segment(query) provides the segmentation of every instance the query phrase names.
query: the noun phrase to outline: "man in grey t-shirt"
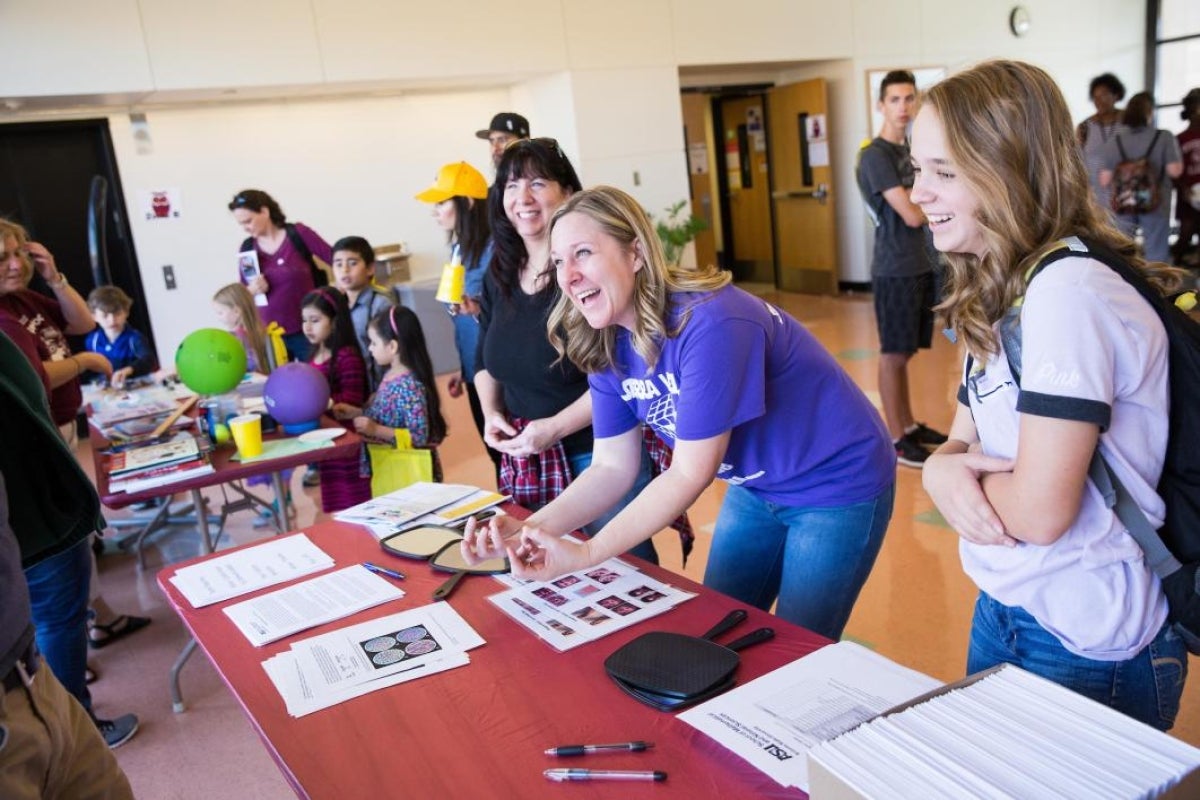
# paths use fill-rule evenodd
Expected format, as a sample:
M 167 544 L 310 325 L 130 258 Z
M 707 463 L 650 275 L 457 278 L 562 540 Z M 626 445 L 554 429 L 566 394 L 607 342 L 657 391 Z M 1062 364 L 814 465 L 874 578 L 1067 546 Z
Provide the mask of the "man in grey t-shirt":
M 907 141 L 907 127 L 916 110 L 917 94 L 913 73 L 898 70 L 887 73 L 881 84 L 878 107 L 885 119 L 878 136 L 860 151 L 857 175 L 860 192 L 876 227 L 872 267 L 874 301 L 881 348 L 878 381 L 884 417 L 900 463 L 919 468 L 928 456 L 927 448 L 946 442 L 946 436 L 916 421 L 911 408 L 907 364 L 917 350 L 931 345 L 933 319 L 932 308 L 936 303 L 932 260 L 927 249 L 925 216 L 909 197 L 914 180 Z

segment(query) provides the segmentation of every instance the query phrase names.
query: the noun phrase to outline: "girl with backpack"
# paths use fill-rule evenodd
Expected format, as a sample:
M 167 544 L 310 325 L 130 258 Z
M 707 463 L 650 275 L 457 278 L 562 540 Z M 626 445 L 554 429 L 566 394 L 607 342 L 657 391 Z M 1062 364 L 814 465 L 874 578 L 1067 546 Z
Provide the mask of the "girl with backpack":
M 1164 262 L 1169 260 L 1170 196 L 1173 180 L 1182 173 L 1182 159 L 1177 140 L 1171 132 L 1155 128 L 1153 124 L 1154 102 L 1150 93 L 1140 92 L 1131 98 L 1122 116 L 1122 123 L 1105 146 L 1099 179 L 1102 186 L 1110 190 L 1111 206 L 1118 228 L 1132 239 L 1141 228 L 1143 256 L 1149 261 Z
M 940 308 L 968 355 L 949 440 L 926 461 L 922 482 L 934 503 L 959 536 L 963 568 L 979 587 L 968 654 L 968 673 L 1010 662 L 1165 731 L 1173 725 L 1187 671 L 1186 645 L 1167 621 L 1167 597 L 1134 538 L 1087 476 L 1096 448 L 1146 517 L 1161 524 L 1165 506 L 1156 491 L 1167 447 L 1168 339 L 1161 319 L 1139 292 L 1099 258 L 1123 261 L 1161 292 L 1178 284 L 1178 271 L 1144 261 L 1089 196 L 1087 172 L 1070 128 L 1067 106 L 1056 84 L 1042 69 L 1018 62 L 994 60 L 947 79 L 930 90 L 914 124 L 912 150 L 917 178 L 911 196 L 928 217 L 935 245 L 950 264 L 945 299 Z M 1048 256 L 1058 259 L 1030 279 L 1031 270 Z

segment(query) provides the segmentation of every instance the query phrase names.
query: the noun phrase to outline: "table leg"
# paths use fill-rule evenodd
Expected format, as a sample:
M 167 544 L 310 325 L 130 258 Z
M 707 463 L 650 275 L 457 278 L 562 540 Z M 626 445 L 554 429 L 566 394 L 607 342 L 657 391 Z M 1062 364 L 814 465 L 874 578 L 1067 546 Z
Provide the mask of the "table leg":
M 173 713 L 182 713 L 185 709 L 180 686 L 180 672 L 195 650 L 197 645 L 195 638 L 190 638 L 170 670 L 170 682 Z M 191 490 L 193 503 L 196 510 L 197 526 L 200 534 L 202 551 L 206 554 L 211 553 L 213 548 L 209 529 L 207 509 L 204 499 L 198 488 Z
M 283 478 L 283 473 L 277 471 L 272 474 L 272 482 L 276 500 L 277 513 L 276 521 L 279 526 L 278 532 L 282 533 L 293 529 L 294 523 L 292 512 L 287 501 L 287 490 Z
M 196 639 L 190 637 L 187 643 L 173 665 L 170 672 L 170 682 L 173 713 L 182 713 L 185 709 L 179 682 L 179 675 L 182 668 L 197 647 Z

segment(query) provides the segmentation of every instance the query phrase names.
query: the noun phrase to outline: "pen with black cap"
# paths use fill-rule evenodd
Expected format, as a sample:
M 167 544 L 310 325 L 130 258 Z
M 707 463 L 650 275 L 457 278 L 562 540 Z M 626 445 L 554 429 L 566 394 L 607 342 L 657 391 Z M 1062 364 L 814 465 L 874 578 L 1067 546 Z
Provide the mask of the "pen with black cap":
M 641 752 L 653 747 L 653 743 L 639 740 L 629 742 L 602 744 L 584 744 L 560 746 L 549 748 L 544 751 L 544 755 L 561 757 L 568 756 L 577 756 L 610 751 L 635 752 Z
M 549 769 L 544 771 L 544 775 L 547 779 L 558 782 L 575 781 L 607 780 L 630 781 L 648 781 L 661 782 L 667 780 L 667 773 L 663 771 L 611 770 L 602 770 L 575 768 L 565 768 L 563 769 Z

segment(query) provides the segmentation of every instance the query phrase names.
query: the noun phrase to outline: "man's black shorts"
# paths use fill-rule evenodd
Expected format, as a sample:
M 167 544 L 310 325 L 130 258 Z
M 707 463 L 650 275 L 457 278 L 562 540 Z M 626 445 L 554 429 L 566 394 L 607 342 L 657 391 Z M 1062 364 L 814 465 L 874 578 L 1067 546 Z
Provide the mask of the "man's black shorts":
M 914 353 L 920 348 L 930 348 L 934 315 L 932 309 L 936 302 L 933 271 L 921 275 L 906 277 L 877 277 L 873 279 L 874 304 L 882 353 Z

